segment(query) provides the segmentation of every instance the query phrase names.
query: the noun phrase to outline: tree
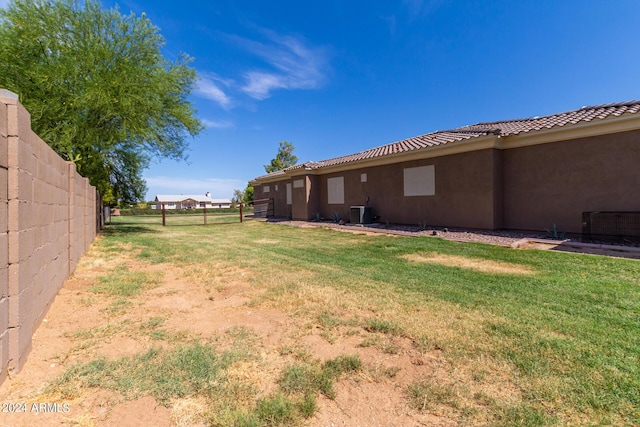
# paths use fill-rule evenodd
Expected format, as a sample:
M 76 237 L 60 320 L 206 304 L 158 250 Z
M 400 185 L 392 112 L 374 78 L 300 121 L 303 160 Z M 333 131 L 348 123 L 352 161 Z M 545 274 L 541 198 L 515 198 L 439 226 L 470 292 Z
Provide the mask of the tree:
M 233 191 L 232 204 L 235 206 L 241 203 L 245 206 L 248 206 L 253 200 L 253 196 L 254 190 L 252 186 L 248 184 L 244 191 L 238 189 L 234 189 Z
M 295 147 L 290 143 L 286 141 L 281 141 L 279 144 L 279 148 L 276 157 L 272 159 L 270 165 L 264 165 L 265 170 L 268 174 L 276 171 L 281 170 L 294 165 L 297 163 L 298 159 L 293 153 Z
M 235 207 L 238 205 L 243 202 L 244 196 L 243 190 L 235 189 L 233 191 L 233 196 L 231 200 L 233 206 L 231 207 Z
M 248 184 L 244 191 L 244 195 L 243 200 L 245 205 L 248 205 L 253 202 L 254 198 L 254 190 L 253 186 L 250 185 L 252 184 Z
M 122 15 L 117 8 L 105 10 L 95 0 L 12 0 L 6 9 L 0 11 L 0 86 L 19 94 L 21 102 L 30 113 L 33 130 L 62 157 L 75 163 L 80 174 L 89 178 L 108 201 L 122 200 L 131 201 L 141 200 L 147 188 L 141 174 L 153 157 L 166 157 L 178 160 L 185 158 L 186 137 L 198 135 L 202 126 L 187 98 L 195 82 L 196 72 L 188 66 L 192 59 L 182 53 L 174 62 L 162 56 L 163 39 L 158 30 L 145 15 Z

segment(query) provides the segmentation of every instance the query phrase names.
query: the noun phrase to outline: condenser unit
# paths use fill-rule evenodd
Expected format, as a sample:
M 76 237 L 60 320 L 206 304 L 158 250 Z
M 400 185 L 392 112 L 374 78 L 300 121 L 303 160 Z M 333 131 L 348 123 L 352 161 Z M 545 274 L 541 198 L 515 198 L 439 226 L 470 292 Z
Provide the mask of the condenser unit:
M 350 222 L 353 224 L 370 224 L 372 221 L 372 208 L 368 206 L 351 206 L 350 211 Z

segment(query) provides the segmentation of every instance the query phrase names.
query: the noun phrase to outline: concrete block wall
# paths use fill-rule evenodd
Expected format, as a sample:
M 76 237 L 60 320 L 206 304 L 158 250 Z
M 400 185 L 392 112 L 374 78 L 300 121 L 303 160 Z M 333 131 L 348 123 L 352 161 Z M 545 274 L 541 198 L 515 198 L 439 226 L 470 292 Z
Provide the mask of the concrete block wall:
M 0 383 L 5 378 L 9 368 L 20 371 L 30 350 L 32 335 L 44 317 L 55 296 L 96 235 L 96 190 L 76 172 L 74 164 L 61 158 L 31 130 L 29 113 L 12 93 L 0 89 Z
M 8 268 L 9 264 L 8 257 L 8 197 L 7 193 L 8 187 L 8 138 L 7 107 L 4 103 L 0 102 L 0 383 L 5 379 L 8 367 L 9 355 L 9 335 L 8 331 L 9 311 L 8 288 Z

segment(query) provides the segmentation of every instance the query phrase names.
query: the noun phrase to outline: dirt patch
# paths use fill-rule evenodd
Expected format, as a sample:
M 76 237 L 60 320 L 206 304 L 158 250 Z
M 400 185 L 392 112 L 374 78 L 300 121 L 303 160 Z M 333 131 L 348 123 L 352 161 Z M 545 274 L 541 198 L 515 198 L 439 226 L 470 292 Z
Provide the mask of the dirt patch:
M 119 261 L 90 252 L 73 277 L 64 284 L 33 339 L 33 348 L 22 371 L 11 375 L 0 387 L 0 402 L 14 402 L 58 404 L 58 412 L 3 414 L 0 425 L 23 426 L 44 425 L 119 426 L 137 425 L 176 426 L 200 425 L 207 411 L 207 406 L 194 395 L 174 400 L 166 407 L 147 394 L 127 401 L 121 394 L 97 387 L 77 390 L 78 397 L 67 398 L 59 394 L 44 394 L 45 387 L 74 365 L 101 358 L 112 360 L 143 353 L 154 347 L 172 347 L 193 339 L 213 343 L 220 352 L 233 345 L 233 333 L 246 334 L 257 349 L 255 358 L 234 363 L 226 372 L 229 377 L 256 390 L 253 399 L 275 392 L 282 369 L 297 360 L 295 354 L 284 349 L 294 348 L 310 360 L 327 360 L 343 355 L 357 355 L 365 366 L 356 377 L 340 380 L 335 386 L 336 400 L 318 395 L 318 411 L 303 424 L 311 426 L 344 425 L 455 425 L 451 417 L 413 410 L 408 406 L 404 390 L 407 385 L 441 369 L 436 362 L 440 354 L 422 355 L 413 348 L 410 338 L 393 337 L 394 354 L 388 354 L 379 347 L 362 345 L 366 332 L 358 325 L 332 331 L 330 342 L 323 336 L 324 330 L 293 309 L 269 307 L 254 303 L 265 290 L 250 285 L 248 272 L 222 268 L 214 271 L 215 281 L 203 280 L 195 273 L 164 265 L 146 265 L 130 256 L 119 254 Z M 106 275 L 123 267 L 161 275 L 140 294 L 127 299 L 125 304 L 118 308 L 119 298 L 94 293 L 90 290 Z
M 136 427 L 144 425 L 162 427 L 168 427 L 172 425 L 170 411 L 163 406 L 157 403 L 155 399 L 149 396 L 145 396 L 136 400 L 124 402 L 115 406 L 107 413 L 105 418 L 97 420 L 96 426 L 103 427 Z
M 406 404 L 402 389 L 391 383 L 374 383 L 363 380 L 348 380 L 340 383 L 337 389 L 338 393 L 336 400 L 322 399 L 321 404 L 323 409 L 316 414 L 308 425 L 314 427 L 337 426 L 374 426 L 379 427 L 414 426 L 457 426 L 458 423 L 437 412 L 433 414 L 420 412 L 409 408 Z M 361 396 L 369 396 L 362 400 Z
M 510 263 L 481 259 L 434 253 L 425 253 L 421 254 L 407 254 L 400 257 L 413 262 L 432 263 L 452 267 L 463 268 L 485 273 L 498 274 L 525 275 L 530 275 L 536 273 L 531 268 L 521 265 Z

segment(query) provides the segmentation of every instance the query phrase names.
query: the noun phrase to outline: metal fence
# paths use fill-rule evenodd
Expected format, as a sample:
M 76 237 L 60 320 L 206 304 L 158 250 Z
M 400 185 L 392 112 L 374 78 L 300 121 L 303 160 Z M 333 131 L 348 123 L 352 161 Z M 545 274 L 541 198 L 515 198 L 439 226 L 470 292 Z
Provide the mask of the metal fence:
M 253 201 L 254 207 L 254 214 L 256 218 L 262 218 L 273 217 L 275 212 L 274 203 L 274 198 L 267 198 L 265 199 L 259 199 Z
M 608 211 L 610 212 L 583 212 L 582 233 L 584 238 L 590 240 L 598 240 L 622 242 L 640 242 L 640 212 L 626 212 L 622 211 L 618 212 Z

